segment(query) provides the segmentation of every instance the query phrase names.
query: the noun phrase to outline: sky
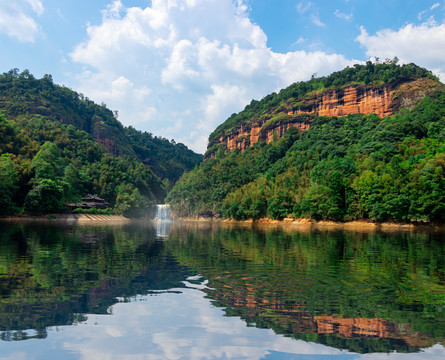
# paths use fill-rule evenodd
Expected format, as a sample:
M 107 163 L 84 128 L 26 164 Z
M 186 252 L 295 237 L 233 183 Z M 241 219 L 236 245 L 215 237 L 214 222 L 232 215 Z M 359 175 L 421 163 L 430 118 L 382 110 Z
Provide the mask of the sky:
M 193 150 L 202 153 L 206 150 L 209 134 L 232 114 L 240 111 L 254 99 L 258 100 L 295 82 L 309 80 L 312 75 L 323 76 L 367 60 L 400 58 L 400 63 L 415 63 L 428 69 L 445 81 L 445 0 L 225 0 L 16 0 L 12 1 L 0 0 L 0 73 L 11 69 L 28 70 L 38 78 L 51 73 L 55 83 L 69 87 L 99 104 L 104 103 L 119 114 L 118 119 L 125 125 L 185 144 Z

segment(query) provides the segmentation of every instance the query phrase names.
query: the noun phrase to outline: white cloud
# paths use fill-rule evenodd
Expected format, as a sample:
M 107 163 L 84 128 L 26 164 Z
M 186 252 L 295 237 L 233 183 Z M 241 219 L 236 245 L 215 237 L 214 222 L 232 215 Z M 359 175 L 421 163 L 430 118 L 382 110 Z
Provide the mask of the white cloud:
M 303 44 L 306 40 L 304 39 L 306 38 L 300 37 L 292 44 L 292 46 L 297 45 Z
M 356 39 L 360 44 L 366 48 L 366 55 L 371 57 L 390 58 L 398 57 L 402 63 L 409 63 L 413 62 L 431 70 L 443 80 L 445 79 L 445 24 L 438 24 L 432 21 L 417 26 L 409 23 L 397 31 L 389 29 L 380 30 L 374 35 L 370 35 L 363 26 L 361 29 L 361 33 Z
M 78 78 L 78 89 L 97 102 L 105 102 L 111 109 L 119 111 L 119 119 L 126 125 L 134 125 L 139 129 L 182 142 L 199 152 L 205 152 L 208 135 L 232 113 L 240 111 L 253 99 L 259 99 L 294 82 L 308 79 L 314 72 L 324 75 L 354 63 L 341 55 L 300 51 L 283 54 L 273 52 L 267 45 L 267 37 L 261 28 L 250 21 L 246 2 L 242 0 L 153 0 L 150 6 L 125 8 L 120 1 L 113 1 L 103 13 L 102 23 L 96 26 L 90 25 L 87 29 L 88 39 L 74 48 L 70 56 L 72 60 L 85 66 L 83 73 Z M 301 5 L 302 11 L 312 4 L 306 3 Z
M 341 19 L 349 21 L 350 20 L 353 18 L 353 14 L 351 13 L 349 14 L 343 13 L 339 10 L 337 9 L 334 13 L 335 16 Z
M 314 5 L 312 2 L 308 1 L 309 2 L 300 1 L 296 6 L 296 10 L 300 15 L 304 15 L 309 12 L 310 14 L 309 18 L 314 25 L 321 27 L 325 27 L 327 25 L 321 21 L 318 10 Z
M 425 13 L 426 15 L 427 11 L 428 10 L 424 10 L 420 12 L 419 13 L 417 17 L 419 21 L 421 21 Z
M 434 10 L 439 7 L 440 7 L 440 3 L 438 2 L 434 4 L 428 9 L 422 10 L 424 11 L 419 12 L 418 16 L 417 16 L 419 21 L 421 21 L 423 18 L 425 14 Z M 431 19 L 435 19 L 432 17 L 431 15 Z
M 319 15 L 313 14 L 311 17 L 312 22 L 316 25 L 321 27 L 325 27 L 327 25 L 323 23 L 320 18 Z
M 43 5 L 40 0 L 26 0 L 27 3 L 32 7 L 33 11 L 39 15 L 40 15 L 43 13 L 44 9 Z
M 40 31 L 40 27 L 33 17 L 33 15 L 42 15 L 44 8 L 40 0 L 16 0 L 14 1 L 4 1 L 0 2 L 0 33 L 5 34 L 10 37 L 15 38 L 22 42 L 34 42 Z
M 312 3 L 310 2 L 304 2 L 302 1 L 298 3 L 296 8 L 298 13 L 303 14 L 307 12 L 312 6 Z

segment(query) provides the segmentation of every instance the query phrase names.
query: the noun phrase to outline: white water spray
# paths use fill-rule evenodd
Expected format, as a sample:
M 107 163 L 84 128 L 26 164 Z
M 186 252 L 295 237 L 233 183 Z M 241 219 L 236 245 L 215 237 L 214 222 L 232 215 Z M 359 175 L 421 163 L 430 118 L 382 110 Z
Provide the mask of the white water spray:
M 159 204 L 157 205 L 156 206 L 156 211 L 155 220 L 166 221 L 171 221 L 171 215 L 170 206 L 166 204 Z

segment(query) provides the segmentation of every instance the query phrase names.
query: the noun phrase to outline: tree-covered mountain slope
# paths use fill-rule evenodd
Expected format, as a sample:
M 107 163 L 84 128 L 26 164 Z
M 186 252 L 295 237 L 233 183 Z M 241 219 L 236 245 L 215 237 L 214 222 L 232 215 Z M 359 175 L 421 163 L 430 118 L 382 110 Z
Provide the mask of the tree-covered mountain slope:
M 112 111 L 65 87 L 54 84 L 51 77 L 47 75 L 38 80 L 26 70 L 20 73 L 14 69 L 0 76 L 0 213 L 7 214 L 20 212 L 43 213 L 63 210 L 63 203 L 76 202 L 87 193 L 97 194 L 109 201 L 117 212 L 128 214 L 142 213 L 150 203 L 163 201 L 166 191 L 184 172 L 191 169 L 202 160 L 202 155 L 196 154 L 181 144 L 125 127 L 118 121 Z
M 414 64 L 408 64 L 401 66 L 397 66 L 396 59 L 376 64 L 368 61 L 365 66 L 359 65 L 336 72 L 326 77 L 317 78 L 313 77 L 310 81 L 295 83 L 279 92 L 268 95 L 260 101 L 253 100 L 245 109 L 238 114 L 234 114 L 216 129 L 209 137 L 208 148 L 205 155 L 207 159 L 216 156 L 216 152 L 225 152 L 237 149 L 243 150 L 259 141 L 268 143 L 280 137 L 291 127 L 295 127 L 300 130 L 307 130 L 316 116 L 344 116 L 357 113 L 366 114 L 375 113 L 381 117 L 392 115 L 403 108 L 410 108 L 423 98 L 437 90 L 441 85 L 431 72 Z
M 228 150 L 222 147 L 210 158 L 196 169 L 183 176 L 168 195 L 167 199 L 178 216 L 212 215 L 238 219 L 256 219 L 266 217 L 276 219 L 305 217 L 343 221 L 360 219 L 439 222 L 445 222 L 445 89 L 429 71 L 413 65 L 398 66 L 394 62 L 367 66 L 357 65 L 327 77 L 293 85 L 277 94 L 269 95 L 259 102 L 252 102 L 242 113 L 233 115 L 215 133 L 229 132 L 235 126 L 243 126 L 266 114 L 276 113 L 278 108 L 289 101 L 296 102 L 293 88 L 313 89 L 314 84 L 336 82 L 347 85 L 351 82 L 384 85 L 387 80 L 393 83 L 410 77 L 415 81 L 423 78 L 429 81 L 416 83 L 416 93 L 431 94 L 422 100 L 416 95 L 408 106 L 402 107 L 392 115 L 380 117 L 374 113 L 364 114 L 359 113 L 332 117 L 312 115 L 308 129 L 288 128 L 280 138 L 276 137 L 269 142 L 259 141 L 243 149 Z M 210 143 L 217 137 L 214 132 L 210 137 Z

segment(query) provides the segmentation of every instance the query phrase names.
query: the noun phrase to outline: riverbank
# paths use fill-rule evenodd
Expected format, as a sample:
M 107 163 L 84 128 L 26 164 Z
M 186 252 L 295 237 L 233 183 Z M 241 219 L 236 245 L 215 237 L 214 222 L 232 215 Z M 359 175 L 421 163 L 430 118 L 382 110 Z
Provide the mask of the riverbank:
M 47 214 L 45 215 L 37 216 L 33 216 L 27 215 L 19 216 L 1 217 L 0 221 L 7 222 L 11 222 L 18 223 L 22 222 L 31 223 L 47 223 L 70 224 L 105 224 L 110 225 L 114 224 L 118 225 L 128 223 L 132 220 L 123 216 L 113 215 L 87 214 Z
M 324 221 L 317 221 L 305 218 L 298 219 L 286 218 L 282 220 L 276 220 L 265 218 L 254 220 L 251 219 L 242 221 L 240 220 L 203 217 L 188 217 L 186 218 L 177 218 L 174 220 L 185 222 L 217 223 L 234 224 L 242 224 L 260 227 L 271 226 L 271 225 L 298 228 L 313 228 L 339 230 L 354 230 L 375 231 L 379 230 L 388 231 L 410 231 L 419 229 L 441 230 L 445 230 L 445 224 L 415 223 L 378 222 L 361 220 L 346 222 Z
M 244 226 L 252 226 L 258 228 L 267 228 L 280 227 L 285 229 L 306 230 L 312 229 L 329 230 L 372 231 L 409 231 L 422 230 L 445 231 L 445 224 L 413 223 L 392 223 L 386 222 L 382 223 L 371 221 L 354 221 L 346 222 L 324 221 L 317 221 L 305 218 L 298 219 L 286 218 L 282 220 L 275 220 L 266 218 L 255 220 L 246 220 L 242 221 L 238 220 L 206 217 L 188 217 L 184 218 L 174 218 L 174 222 L 180 222 L 202 224 L 229 224 Z M 129 223 L 138 220 L 116 215 L 84 214 L 45 214 L 47 215 L 34 216 L 28 215 L 4 217 L 0 217 L 0 222 L 23 223 L 30 223 L 80 225 L 120 225 Z

